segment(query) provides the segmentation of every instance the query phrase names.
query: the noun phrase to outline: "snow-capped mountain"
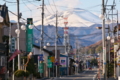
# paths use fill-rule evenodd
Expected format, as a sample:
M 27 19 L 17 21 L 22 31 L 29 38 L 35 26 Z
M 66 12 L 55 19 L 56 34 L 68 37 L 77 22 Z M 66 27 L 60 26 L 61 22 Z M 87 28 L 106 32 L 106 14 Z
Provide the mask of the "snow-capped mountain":
M 65 22 L 64 18 L 67 18 L 68 23 L 67 26 L 70 27 L 88 27 L 94 24 L 100 24 L 101 22 L 101 21 L 98 16 L 97 16 L 90 12 L 83 9 L 77 8 L 73 8 L 75 9 L 70 9 L 70 10 L 59 13 L 58 14 L 58 26 L 60 27 L 64 27 L 65 25 L 64 24 L 64 20 Z M 44 25 L 49 25 L 47 24 L 54 25 L 55 27 L 56 19 L 56 15 L 50 15 L 46 17 L 45 17 L 44 21 Z M 41 23 L 41 21 L 39 21 L 34 24 L 36 25 L 40 25 Z
M 102 20 L 99 19 L 99 17 L 90 12 L 83 9 L 78 8 L 74 8 L 76 9 L 73 9 L 59 13 L 58 14 L 58 22 L 57 20 L 58 26 L 58 37 L 59 35 L 58 41 L 58 45 L 63 45 L 64 39 L 63 40 L 64 31 L 63 27 L 65 26 L 64 23 L 65 20 L 63 19 L 67 17 L 67 23 L 68 21 L 67 27 L 69 27 L 69 33 L 70 43 L 74 49 L 76 45 L 76 43 L 83 46 L 87 46 L 92 44 L 102 39 L 101 33 L 102 34 L 101 30 L 96 29 L 96 27 L 100 27 L 101 25 Z M 50 42 L 51 45 L 54 45 L 55 40 L 56 20 L 56 16 L 54 15 L 50 15 L 46 17 L 45 16 L 44 23 L 44 37 L 43 42 L 44 40 L 44 44 L 45 46 L 47 42 Z M 41 28 L 41 21 L 40 21 L 33 23 L 37 26 L 34 29 L 34 44 L 39 46 L 40 45 L 39 41 L 38 43 L 35 43 L 37 39 L 38 40 L 40 41 L 40 36 L 41 32 L 39 31 Z

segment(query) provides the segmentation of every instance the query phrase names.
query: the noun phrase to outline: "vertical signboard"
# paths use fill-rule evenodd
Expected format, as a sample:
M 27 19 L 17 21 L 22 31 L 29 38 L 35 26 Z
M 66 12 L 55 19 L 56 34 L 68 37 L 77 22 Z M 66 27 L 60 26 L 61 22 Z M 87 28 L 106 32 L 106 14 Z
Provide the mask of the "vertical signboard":
M 51 59 L 48 59 L 48 68 L 52 68 L 52 64 Z
M 31 18 L 27 18 L 27 24 L 26 29 L 27 27 L 26 32 L 26 51 L 28 52 L 32 51 L 32 48 L 33 44 L 32 46 L 33 42 L 33 29 L 29 29 L 29 25 L 32 25 L 33 23 L 33 19 Z
M 16 46 L 15 42 L 16 42 L 15 38 L 12 38 L 11 41 L 10 49 L 11 53 L 14 53 L 15 51 L 15 44 Z
M 44 72 L 44 63 L 40 63 L 39 66 L 39 72 L 42 73 Z

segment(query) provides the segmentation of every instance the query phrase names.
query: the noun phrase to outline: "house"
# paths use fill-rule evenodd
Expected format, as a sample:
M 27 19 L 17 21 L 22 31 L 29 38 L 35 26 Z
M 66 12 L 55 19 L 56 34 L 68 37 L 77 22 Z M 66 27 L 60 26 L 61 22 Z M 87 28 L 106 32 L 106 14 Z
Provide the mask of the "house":
M 65 54 L 65 46 L 57 46 L 57 59 L 58 63 L 54 62 L 54 68 L 53 66 L 50 70 L 51 74 L 50 72 L 51 76 L 52 77 L 56 75 L 55 72 L 55 64 L 57 64 L 59 66 L 58 71 L 58 76 L 60 76 L 61 74 L 59 73 L 65 73 L 63 74 L 62 75 L 67 75 L 67 70 L 68 62 L 67 64 L 68 60 L 68 56 L 66 55 Z M 54 56 L 55 58 L 55 46 L 47 46 L 45 50 L 43 47 L 42 52 L 43 50 L 44 62 L 43 60 L 44 64 L 44 74 L 43 72 L 44 76 L 44 77 L 48 77 L 48 68 L 47 67 L 48 63 L 47 65 L 48 61 L 48 56 Z M 38 60 L 37 61 L 37 57 L 41 54 L 40 51 L 40 47 L 35 45 L 34 46 L 34 51 L 33 49 L 34 53 L 34 57 L 36 64 Z M 61 65 L 61 60 L 63 62 L 64 60 L 65 64 Z M 59 69 L 63 71 L 65 72 L 59 72 Z
M 4 44 L 3 37 L 4 34 L 3 33 L 4 31 L 3 30 L 5 26 L 9 26 L 9 21 L 8 8 L 6 5 L 0 5 L 0 14 L 1 12 L 0 16 L 3 18 L 3 22 L 0 22 L 0 78 L 5 79 L 5 75 L 8 69 L 8 67 L 6 63 L 7 59 L 6 61 L 7 58 L 6 58 L 8 55 L 8 51 L 7 53 L 8 46 Z

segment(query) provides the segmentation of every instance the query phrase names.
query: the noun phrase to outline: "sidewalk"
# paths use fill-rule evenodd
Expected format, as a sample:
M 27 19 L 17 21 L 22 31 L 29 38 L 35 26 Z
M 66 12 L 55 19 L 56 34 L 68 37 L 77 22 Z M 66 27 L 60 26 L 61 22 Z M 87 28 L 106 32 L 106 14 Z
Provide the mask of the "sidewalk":
M 119 79 L 115 79 L 112 77 L 107 79 L 110 80 L 117 80 Z
M 112 77 L 107 79 L 108 80 L 117 80 L 119 79 L 115 79 Z M 105 80 L 103 78 L 100 80 Z
M 117 80 L 119 79 L 114 79 L 114 77 L 109 77 L 111 78 L 107 78 L 107 80 Z M 101 80 L 104 80 L 102 73 L 101 75 Z

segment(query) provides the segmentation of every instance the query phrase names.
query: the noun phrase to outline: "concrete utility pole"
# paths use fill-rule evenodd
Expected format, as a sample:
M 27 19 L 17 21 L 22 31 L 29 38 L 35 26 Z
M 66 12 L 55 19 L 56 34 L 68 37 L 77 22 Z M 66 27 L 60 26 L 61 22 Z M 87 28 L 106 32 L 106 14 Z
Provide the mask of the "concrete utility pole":
M 43 37 L 44 25 L 44 0 L 42 0 L 42 21 L 41 34 L 41 47 L 43 47 Z
M 20 24 L 19 17 L 20 19 L 19 10 L 19 0 L 17 0 L 17 16 L 18 14 L 17 19 L 17 28 L 20 29 Z M 20 70 L 21 65 L 20 64 L 21 60 L 20 62 L 20 54 L 18 54 L 18 70 Z M 20 34 L 18 32 L 17 37 L 17 48 L 19 51 L 19 36 Z
M 107 78 L 106 71 L 106 51 L 105 38 L 105 19 L 103 19 L 102 22 L 102 36 L 103 48 L 103 70 L 104 80 L 108 79 Z M 104 0 L 102 0 L 102 15 L 104 16 L 105 11 Z
M 56 62 L 58 62 L 57 55 L 57 43 L 58 36 L 57 32 L 58 34 L 57 23 L 58 18 L 57 14 L 57 10 L 56 13 L 56 32 L 55 45 L 55 58 Z M 56 65 L 56 78 L 58 74 L 57 67 L 57 63 Z
M 43 36 L 44 26 L 44 0 L 42 0 L 42 15 L 41 13 L 42 18 L 42 22 L 41 31 L 40 44 L 40 54 L 43 54 L 43 59 L 44 57 L 44 55 L 42 50 L 43 46 L 43 42 L 44 38 L 43 40 L 44 34 Z M 43 61 L 40 62 L 43 63 Z M 42 72 L 41 75 L 42 77 Z M 44 71 L 43 72 L 44 74 Z

